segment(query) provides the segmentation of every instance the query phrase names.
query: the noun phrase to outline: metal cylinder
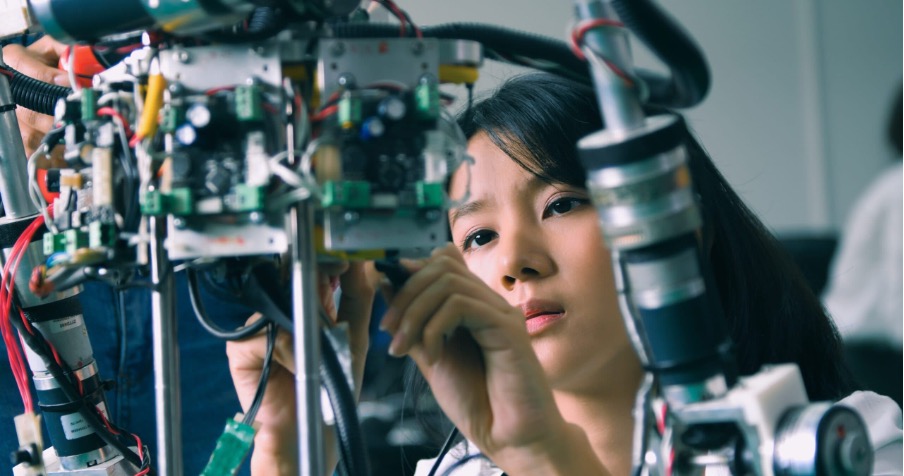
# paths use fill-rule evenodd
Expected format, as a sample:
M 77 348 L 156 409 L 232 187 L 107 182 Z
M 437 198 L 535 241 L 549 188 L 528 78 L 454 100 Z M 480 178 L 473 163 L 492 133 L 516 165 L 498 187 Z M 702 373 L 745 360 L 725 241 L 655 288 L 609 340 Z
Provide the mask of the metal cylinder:
M 153 289 L 151 298 L 155 386 L 155 401 L 158 455 L 156 461 L 159 474 L 170 476 L 183 476 L 182 450 L 180 378 L 179 369 L 179 354 L 176 317 L 174 307 L 175 292 L 172 266 L 168 259 L 163 245 L 165 236 L 165 217 L 151 217 L 149 221 L 151 238 L 150 252 Z
M 319 306 L 317 290 L 316 257 L 312 236 L 314 228 L 314 203 L 309 199 L 290 210 L 290 221 L 292 252 L 291 266 L 294 325 L 294 348 L 296 371 L 295 375 L 299 450 L 298 454 L 299 474 L 305 476 L 322 476 L 325 471 L 321 408 L 321 387 L 319 371 L 320 345 L 318 314 Z
M 597 93 L 597 97 L 604 119 L 606 129 L 615 134 L 620 134 L 643 125 L 644 116 L 637 90 L 629 86 L 612 71 L 610 67 L 594 55 L 587 58 Z M 605 58 L 627 74 L 631 74 L 632 62 L 626 30 L 609 27 L 600 27 L 588 31 L 584 36 L 583 42 L 601 57 Z M 616 19 L 616 14 L 599 0 L 576 0 L 574 4 L 576 17 L 580 22 L 598 19 Z
M 3 208 L 8 218 L 15 218 L 36 215 L 39 211 L 29 198 L 28 187 L 27 160 L 15 111 L 16 106 L 12 96 L 8 78 L 0 74 L 0 196 L 3 202 Z M 0 50 L 0 65 L 4 65 L 2 57 L 2 50 Z

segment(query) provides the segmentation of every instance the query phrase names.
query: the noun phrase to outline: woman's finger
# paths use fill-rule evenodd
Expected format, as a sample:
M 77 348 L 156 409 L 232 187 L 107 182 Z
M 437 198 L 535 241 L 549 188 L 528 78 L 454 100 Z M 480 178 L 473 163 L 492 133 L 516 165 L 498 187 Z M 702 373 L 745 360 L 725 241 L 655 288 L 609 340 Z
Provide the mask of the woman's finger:
M 401 355 L 407 352 L 413 344 L 421 341 L 423 329 L 436 318 L 437 311 L 450 300 L 454 300 L 458 296 L 481 296 L 486 294 L 483 283 L 455 273 L 445 273 L 440 275 L 433 281 L 405 307 L 401 308 L 399 324 L 389 350 L 396 355 Z M 489 305 L 484 302 L 483 307 L 489 310 Z M 483 314 L 496 314 L 485 312 Z
M 433 256 L 427 260 L 413 263 L 403 261 L 400 263 L 412 272 L 411 276 L 402 288 L 397 290 L 395 295 L 390 302 L 390 306 L 381 324 L 382 329 L 394 334 L 400 322 L 401 312 L 428 287 L 443 276 L 448 274 L 471 275 L 461 260 L 442 254 Z

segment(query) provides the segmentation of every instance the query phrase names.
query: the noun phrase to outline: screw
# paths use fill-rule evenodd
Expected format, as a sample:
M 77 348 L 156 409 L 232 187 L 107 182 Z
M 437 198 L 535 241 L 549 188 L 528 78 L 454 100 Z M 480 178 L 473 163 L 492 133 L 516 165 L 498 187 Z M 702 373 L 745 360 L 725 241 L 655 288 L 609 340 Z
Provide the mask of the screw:
M 184 50 L 180 50 L 174 53 L 174 59 L 179 62 L 185 64 L 189 63 L 191 60 L 191 56 L 189 52 Z
M 173 224 L 175 228 L 179 229 L 183 229 L 186 228 L 186 222 L 183 218 L 175 217 L 173 220 Z
M 356 223 L 360 220 L 360 216 L 358 212 L 350 211 L 346 211 L 343 215 L 343 217 L 344 221 L 348 224 L 352 224 Z
M 350 73 L 343 73 L 338 77 L 337 81 L 340 86 L 346 89 L 352 89 L 356 86 L 356 81 L 354 75 Z
M 262 213 L 255 211 L 256 212 L 251 212 L 249 215 L 249 220 L 253 223 L 258 224 L 262 223 L 264 218 Z
M 425 48 L 423 42 L 419 41 L 418 41 L 413 44 L 412 45 L 411 49 L 413 54 L 416 56 L 420 55 L 424 50 Z

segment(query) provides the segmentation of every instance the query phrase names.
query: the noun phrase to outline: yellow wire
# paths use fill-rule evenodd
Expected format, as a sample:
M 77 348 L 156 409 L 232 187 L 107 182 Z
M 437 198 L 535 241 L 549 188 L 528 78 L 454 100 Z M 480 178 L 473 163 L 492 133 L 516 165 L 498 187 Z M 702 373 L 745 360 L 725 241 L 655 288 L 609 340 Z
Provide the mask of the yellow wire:
M 166 82 L 162 74 L 152 74 L 149 78 L 147 94 L 145 98 L 143 111 L 137 133 L 140 138 L 152 137 L 156 132 L 158 125 L 158 115 L 163 103 L 163 94 L 166 86 Z

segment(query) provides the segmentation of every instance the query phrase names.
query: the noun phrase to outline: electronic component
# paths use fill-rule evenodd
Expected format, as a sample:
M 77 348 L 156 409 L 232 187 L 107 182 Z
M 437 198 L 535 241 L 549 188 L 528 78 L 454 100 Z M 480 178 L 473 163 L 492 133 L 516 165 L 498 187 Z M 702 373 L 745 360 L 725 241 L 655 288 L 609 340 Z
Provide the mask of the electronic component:
M 242 423 L 242 414 L 227 421 L 223 432 L 217 441 L 216 446 L 207 465 L 201 473 L 201 476 L 223 476 L 236 474 L 251 448 L 256 431 L 252 426 Z

